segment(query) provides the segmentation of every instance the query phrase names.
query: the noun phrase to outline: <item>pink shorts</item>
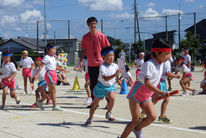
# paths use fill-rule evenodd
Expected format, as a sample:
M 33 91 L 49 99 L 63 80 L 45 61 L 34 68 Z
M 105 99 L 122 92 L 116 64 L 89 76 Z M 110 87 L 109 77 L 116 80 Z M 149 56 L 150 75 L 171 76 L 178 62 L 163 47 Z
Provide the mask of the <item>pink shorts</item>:
M 136 76 L 140 76 L 139 75 L 141 71 L 142 70 L 138 69 L 136 71 Z
M 127 97 L 127 98 L 131 98 L 130 97 L 138 103 L 142 104 L 143 103 L 150 101 L 151 101 L 151 97 L 153 94 L 153 92 L 146 87 L 144 87 L 146 86 L 139 81 L 136 81 L 132 87 Z
M 31 77 L 32 75 L 32 69 L 30 68 L 23 68 L 22 71 L 22 76 L 27 77 Z
M 47 84 L 51 83 L 56 84 L 57 82 L 57 75 L 55 70 L 47 70 L 45 76 L 46 85 Z
M 90 79 L 89 74 L 87 71 L 85 74 L 85 81 L 89 80 Z
M 183 79 L 187 78 L 191 80 L 194 80 L 194 78 L 192 74 L 191 73 L 190 71 L 188 74 L 187 73 Z
M 7 87 L 11 89 L 16 89 L 16 80 L 13 78 L 10 82 L 6 81 L 10 78 L 9 77 L 7 78 L 3 78 L 1 84 L 3 87 Z

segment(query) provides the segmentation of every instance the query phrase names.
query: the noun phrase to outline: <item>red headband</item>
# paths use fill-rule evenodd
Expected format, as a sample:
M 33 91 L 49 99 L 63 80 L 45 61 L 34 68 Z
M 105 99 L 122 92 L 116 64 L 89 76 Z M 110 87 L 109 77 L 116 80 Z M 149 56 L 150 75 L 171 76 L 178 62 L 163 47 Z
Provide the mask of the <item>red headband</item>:
M 42 62 L 42 58 L 40 57 L 38 57 L 34 58 L 37 60 L 41 60 Z
M 152 48 L 152 52 L 158 51 L 161 52 L 171 52 L 171 48 Z
M 180 58 L 178 59 L 183 62 L 184 62 L 184 59 Z

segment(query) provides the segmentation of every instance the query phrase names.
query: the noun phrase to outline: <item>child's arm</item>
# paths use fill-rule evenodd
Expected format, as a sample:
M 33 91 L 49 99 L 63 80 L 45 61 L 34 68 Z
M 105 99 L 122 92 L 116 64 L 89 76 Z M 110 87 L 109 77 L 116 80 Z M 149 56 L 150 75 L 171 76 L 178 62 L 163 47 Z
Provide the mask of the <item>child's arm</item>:
M 34 75 L 34 80 L 36 80 L 38 76 L 44 65 L 43 63 L 42 65 L 40 65 L 38 70 L 37 71 L 35 77 Z
M 106 81 L 108 81 L 114 78 L 114 77 L 118 77 L 120 72 L 120 70 L 118 69 L 115 74 L 108 76 L 102 76 L 102 78 Z
M 182 76 L 176 73 L 166 72 L 165 75 L 168 77 L 181 79 L 179 78 Z
M 163 92 L 159 89 L 157 88 L 153 85 L 152 84 L 150 81 L 150 79 L 145 79 L 145 81 L 144 82 L 146 87 L 150 89 L 150 90 L 159 94 L 163 96 L 163 97 L 167 97 L 170 95 L 167 93 Z
M 16 72 L 12 74 L 7 81 L 9 82 L 15 77 L 17 73 Z

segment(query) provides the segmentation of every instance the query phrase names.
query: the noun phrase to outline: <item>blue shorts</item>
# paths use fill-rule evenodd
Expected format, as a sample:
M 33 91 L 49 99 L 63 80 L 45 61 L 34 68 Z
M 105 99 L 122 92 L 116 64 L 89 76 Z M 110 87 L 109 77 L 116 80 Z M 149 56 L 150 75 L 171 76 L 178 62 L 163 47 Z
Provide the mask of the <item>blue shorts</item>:
M 160 90 L 167 93 L 168 92 L 166 82 L 164 79 L 161 79 L 159 87 Z
M 45 80 L 41 80 L 43 81 L 39 81 L 37 85 L 39 86 L 37 87 L 41 87 L 41 86 L 45 87 L 45 90 L 48 91 L 48 85 L 47 85 Z
M 100 82 L 98 82 L 94 89 L 93 93 L 96 98 L 103 99 L 108 93 L 112 92 L 116 92 L 116 90 L 114 86 L 115 85 L 109 86 L 105 86 Z

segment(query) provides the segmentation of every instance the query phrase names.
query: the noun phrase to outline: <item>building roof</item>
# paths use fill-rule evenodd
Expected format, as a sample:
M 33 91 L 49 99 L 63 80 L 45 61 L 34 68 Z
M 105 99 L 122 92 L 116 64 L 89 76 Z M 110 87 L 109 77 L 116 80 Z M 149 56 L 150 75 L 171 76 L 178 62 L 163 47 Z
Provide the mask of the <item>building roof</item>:
M 17 38 L 27 43 L 29 43 L 29 44 L 34 46 L 37 47 L 37 39 L 36 38 L 22 37 L 20 36 Z M 46 47 L 46 45 L 45 41 L 44 41 L 41 39 L 39 39 L 39 47 Z
M 165 31 L 161 32 L 160 32 L 153 34 L 152 35 L 166 34 L 165 33 L 167 32 Z M 175 30 L 170 30 L 172 31 L 168 31 L 168 33 L 173 33 L 177 31 Z
M 203 24 L 203 27 L 204 25 L 206 29 L 206 19 L 204 19 L 202 20 L 197 23 L 196 22 L 196 26 L 198 26 L 202 24 Z M 193 25 L 186 29 L 185 28 L 185 32 L 190 31 L 192 30 L 193 32 L 194 28 L 194 23 Z

